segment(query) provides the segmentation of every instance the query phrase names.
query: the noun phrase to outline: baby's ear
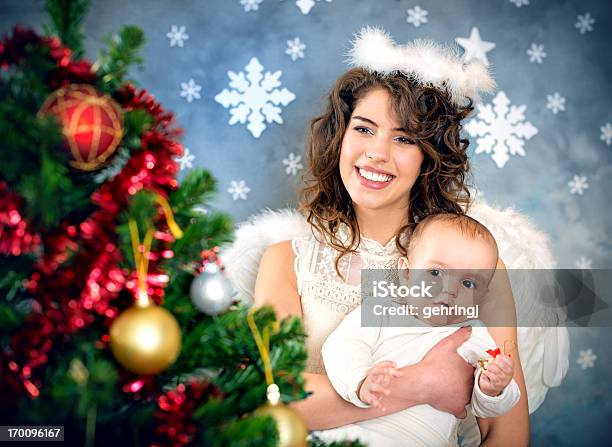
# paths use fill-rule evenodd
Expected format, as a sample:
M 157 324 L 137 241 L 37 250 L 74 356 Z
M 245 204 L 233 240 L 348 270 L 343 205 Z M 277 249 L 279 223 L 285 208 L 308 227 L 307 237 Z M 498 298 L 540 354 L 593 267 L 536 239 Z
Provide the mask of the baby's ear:
M 398 261 L 397 268 L 400 270 L 408 269 L 409 267 L 408 261 L 406 257 L 400 257 Z

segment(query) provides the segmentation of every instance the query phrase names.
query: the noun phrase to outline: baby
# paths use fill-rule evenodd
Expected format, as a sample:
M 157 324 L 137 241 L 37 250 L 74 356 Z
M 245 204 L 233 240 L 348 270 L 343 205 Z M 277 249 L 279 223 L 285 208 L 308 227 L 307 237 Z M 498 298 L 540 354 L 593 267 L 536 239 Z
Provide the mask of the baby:
M 416 363 L 438 342 L 464 325 L 472 325 L 472 336 L 459 348 L 458 353 L 476 368 L 475 381 L 470 408 L 475 417 L 497 417 L 509 411 L 520 399 L 520 391 L 513 377 L 514 370 L 511 356 L 495 353 L 496 345 L 483 323 L 476 319 L 466 319 L 483 299 L 496 268 L 498 251 L 494 238 L 484 226 L 468 216 L 456 214 L 436 214 L 423 219 L 414 230 L 408 246 L 409 257 L 399 259 L 400 283 L 408 287 L 421 283 L 431 285 L 431 292 L 422 296 L 409 296 L 395 301 L 394 306 L 411 308 L 410 313 L 403 317 L 403 327 L 395 326 L 384 316 L 374 328 L 361 325 L 362 305 L 351 312 L 325 342 L 322 352 L 327 374 L 336 391 L 346 400 L 360 407 L 374 406 L 384 410 L 383 397 L 388 395 L 390 382 L 403 374 L 399 368 Z M 428 405 L 417 405 L 402 411 L 378 418 L 316 433 L 326 441 L 357 438 L 373 446 L 419 445 L 428 446 L 456 444 L 457 418 L 450 414 L 439 411 Z

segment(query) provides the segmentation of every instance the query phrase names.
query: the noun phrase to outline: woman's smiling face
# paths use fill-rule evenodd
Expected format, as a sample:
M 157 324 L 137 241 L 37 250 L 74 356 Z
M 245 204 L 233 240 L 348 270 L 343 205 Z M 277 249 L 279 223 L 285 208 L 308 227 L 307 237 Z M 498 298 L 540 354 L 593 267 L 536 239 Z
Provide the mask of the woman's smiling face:
M 349 122 L 342 142 L 339 165 L 342 181 L 350 196 L 356 211 L 360 208 L 373 210 L 408 209 L 410 190 L 418 178 L 424 157 L 422 150 L 411 140 L 407 131 L 403 129 L 392 107 L 391 98 L 387 90 L 383 88 L 375 88 L 366 93 L 357 103 Z

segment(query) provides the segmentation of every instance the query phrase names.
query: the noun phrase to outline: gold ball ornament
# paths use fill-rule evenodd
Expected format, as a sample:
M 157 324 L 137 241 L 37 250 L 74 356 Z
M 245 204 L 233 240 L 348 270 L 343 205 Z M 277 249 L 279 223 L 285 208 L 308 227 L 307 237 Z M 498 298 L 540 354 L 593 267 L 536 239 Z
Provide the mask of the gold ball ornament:
M 136 304 L 121 313 L 112 324 L 110 330 L 110 348 L 117 361 L 128 370 L 138 374 L 156 374 L 166 369 L 175 361 L 181 351 L 181 332 L 178 324 L 174 316 L 164 308 L 151 304 L 142 305 Z
M 267 390 L 268 403 L 257 409 L 253 414 L 257 416 L 270 416 L 275 420 L 279 436 L 278 447 L 307 447 L 307 442 L 308 430 L 301 416 L 292 409 L 285 405 L 280 400 L 280 393 L 277 384 L 270 384 Z

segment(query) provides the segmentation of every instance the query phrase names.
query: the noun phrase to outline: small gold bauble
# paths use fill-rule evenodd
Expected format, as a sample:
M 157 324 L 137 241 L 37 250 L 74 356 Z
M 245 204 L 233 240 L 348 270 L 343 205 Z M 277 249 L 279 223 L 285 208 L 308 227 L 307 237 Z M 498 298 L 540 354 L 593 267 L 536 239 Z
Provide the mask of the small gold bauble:
M 181 334 L 179 326 L 174 316 L 164 308 L 151 304 L 145 306 L 135 305 L 122 312 L 112 324 L 110 330 L 110 347 L 113 354 L 119 363 L 127 369 L 138 374 L 155 374 L 161 372 L 173 363 L 177 358 L 181 348 Z
M 276 422 L 279 438 L 278 447 L 307 447 L 307 442 L 308 430 L 301 416 L 293 410 L 280 402 L 280 393 L 277 384 L 270 384 L 267 390 L 268 403 L 257 409 L 253 414 L 257 416 L 271 416 Z

